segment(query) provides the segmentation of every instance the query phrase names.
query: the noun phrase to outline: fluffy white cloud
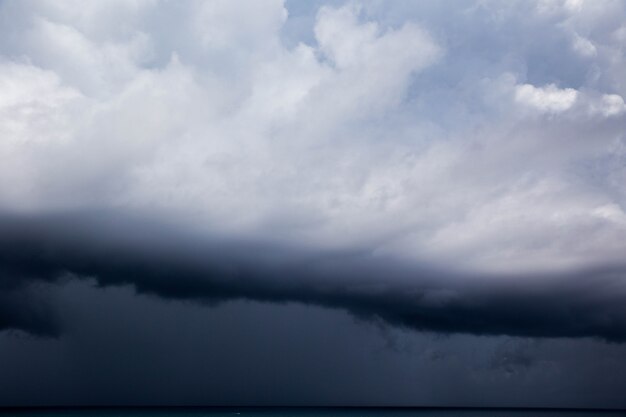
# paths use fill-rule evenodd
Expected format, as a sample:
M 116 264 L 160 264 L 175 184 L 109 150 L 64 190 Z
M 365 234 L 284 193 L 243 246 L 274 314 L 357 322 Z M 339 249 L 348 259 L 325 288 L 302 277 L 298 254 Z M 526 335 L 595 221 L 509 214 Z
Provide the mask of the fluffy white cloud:
M 42 210 L 87 207 L 141 210 L 158 213 L 199 229 L 218 228 L 231 233 L 261 234 L 275 239 L 326 246 L 362 246 L 374 251 L 475 269 L 521 270 L 572 267 L 619 260 L 626 247 L 624 223 L 626 139 L 624 28 L 625 7 L 619 2 L 550 1 L 398 3 L 393 6 L 374 1 L 318 8 L 310 30 L 312 38 L 286 42 L 282 28 L 292 19 L 284 2 L 194 1 L 180 2 L 149 0 L 104 2 L 8 1 L 0 3 L 0 203 L 5 210 Z
M 578 92 L 572 88 L 560 89 L 553 84 L 547 86 L 542 88 L 527 84 L 516 87 L 515 97 L 518 102 L 535 108 L 544 112 L 552 112 L 557 113 L 565 111 L 571 108 L 574 104 L 577 98 Z

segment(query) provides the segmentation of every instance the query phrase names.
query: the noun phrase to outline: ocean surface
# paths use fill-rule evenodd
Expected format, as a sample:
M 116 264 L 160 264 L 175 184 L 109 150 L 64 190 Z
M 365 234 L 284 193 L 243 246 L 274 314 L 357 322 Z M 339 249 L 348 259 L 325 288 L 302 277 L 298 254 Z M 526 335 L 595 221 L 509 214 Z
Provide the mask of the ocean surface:
M 458 417 L 559 417 L 626 416 L 626 411 L 582 410 L 518 409 L 472 409 L 394 408 L 235 408 L 156 408 L 116 408 L 42 409 L 30 408 L 26 409 L 12 408 L 0 409 L 0 416 L 27 417 L 86 417 L 90 416 L 101 417 Z

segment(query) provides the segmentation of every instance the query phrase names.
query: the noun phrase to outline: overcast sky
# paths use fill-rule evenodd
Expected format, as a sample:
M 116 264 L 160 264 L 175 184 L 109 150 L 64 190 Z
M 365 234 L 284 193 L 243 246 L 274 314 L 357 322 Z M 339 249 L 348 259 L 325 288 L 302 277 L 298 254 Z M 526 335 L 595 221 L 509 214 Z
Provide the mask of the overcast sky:
M 626 3 L 620 0 L 419 1 L 189 0 L 0 0 L 0 405 L 107 404 L 464 405 L 626 407 L 626 103 Z

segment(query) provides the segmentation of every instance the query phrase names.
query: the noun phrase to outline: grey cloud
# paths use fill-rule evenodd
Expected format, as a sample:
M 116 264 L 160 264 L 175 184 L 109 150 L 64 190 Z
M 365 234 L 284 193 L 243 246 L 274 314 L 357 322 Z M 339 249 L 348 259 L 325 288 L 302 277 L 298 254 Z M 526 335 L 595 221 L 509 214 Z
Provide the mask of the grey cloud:
M 0 330 L 12 329 L 17 330 L 25 330 L 33 334 L 44 336 L 58 336 L 60 329 L 60 322 L 54 309 L 49 304 L 50 300 L 28 287 L 28 282 L 25 288 L 4 288 L 0 287 Z M 4 280 L 0 278 L 1 284 L 5 284 Z
M 622 342 L 626 337 L 626 312 L 623 305 L 624 289 L 621 284 L 625 269 L 619 265 L 563 274 L 511 275 L 481 275 L 412 264 L 374 255 L 367 250 L 342 251 L 289 248 L 253 239 L 216 237 L 209 239 L 136 217 L 104 212 L 78 213 L 45 216 L 5 215 L 0 223 L 0 261 L 3 287 L 15 290 L 38 281 L 53 282 L 63 277 L 94 278 L 101 285 L 132 285 L 137 292 L 151 294 L 167 299 L 193 300 L 207 304 L 234 299 L 245 299 L 276 303 L 294 302 L 341 309 L 365 320 L 380 320 L 395 326 L 446 333 L 461 333 L 547 337 L 593 337 Z M 10 303 L 3 319 L 3 326 L 38 331 L 38 327 L 12 310 Z

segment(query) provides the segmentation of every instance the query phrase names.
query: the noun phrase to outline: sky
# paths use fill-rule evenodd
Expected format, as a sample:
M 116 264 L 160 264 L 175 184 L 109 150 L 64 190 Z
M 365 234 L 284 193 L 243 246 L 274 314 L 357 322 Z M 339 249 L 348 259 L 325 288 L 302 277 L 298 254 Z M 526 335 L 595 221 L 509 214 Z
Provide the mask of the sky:
M 346 405 L 626 407 L 626 132 L 626 3 L 619 0 L 446 0 L 442 1 L 166 0 L 0 0 L 0 405 Z

